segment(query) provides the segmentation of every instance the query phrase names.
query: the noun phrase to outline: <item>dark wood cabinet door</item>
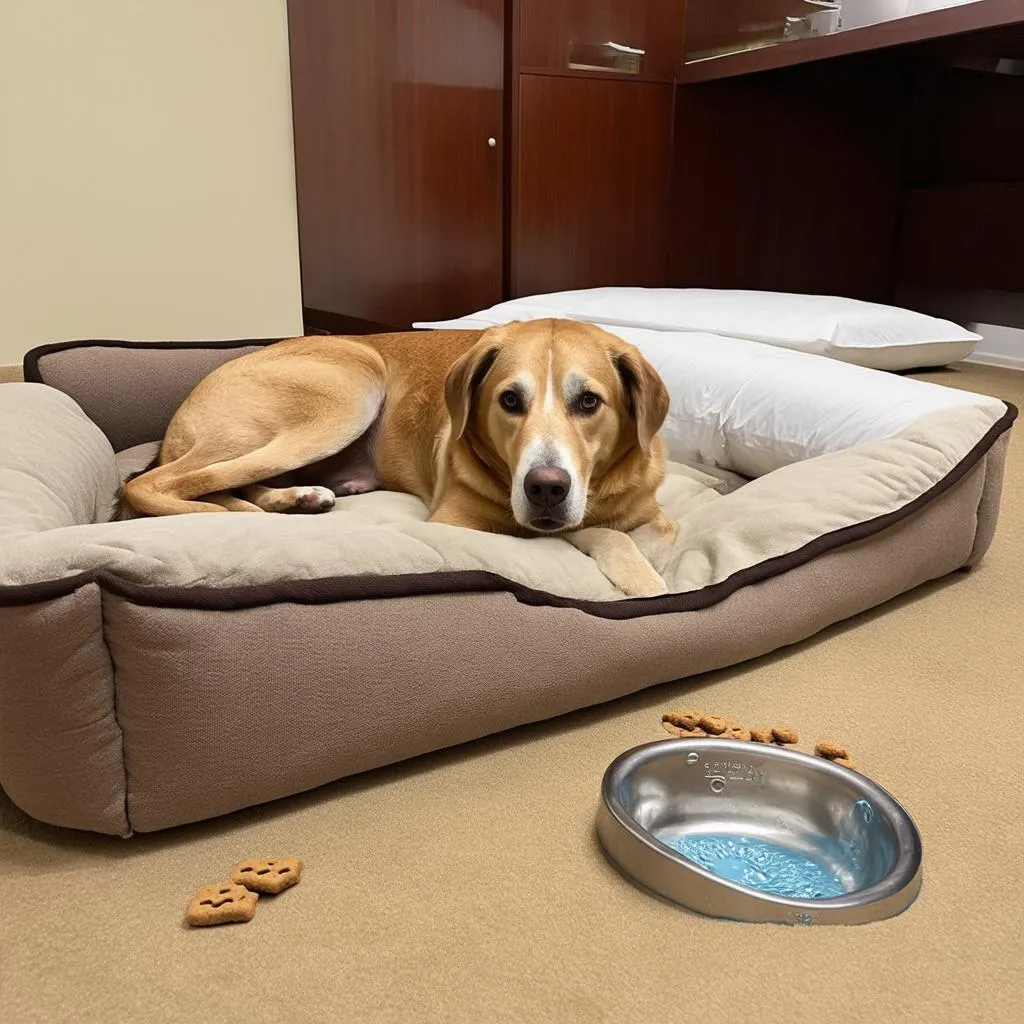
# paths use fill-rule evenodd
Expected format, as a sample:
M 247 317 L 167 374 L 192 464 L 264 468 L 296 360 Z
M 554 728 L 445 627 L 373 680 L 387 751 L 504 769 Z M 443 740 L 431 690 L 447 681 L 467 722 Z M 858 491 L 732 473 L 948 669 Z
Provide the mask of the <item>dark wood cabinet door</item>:
M 504 0 L 289 0 L 296 170 L 304 307 L 403 326 L 420 319 L 437 319 L 464 314 L 501 300 L 503 279 L 503 158 Z
M 574 288 L 619 285 L 657 286 L 664 284 L 666 274 L 668 205 L 673 105 L 673 85 L 531 74 L 519 77 L 518 116 L 513 194 L 512 295 L 516 296 Z

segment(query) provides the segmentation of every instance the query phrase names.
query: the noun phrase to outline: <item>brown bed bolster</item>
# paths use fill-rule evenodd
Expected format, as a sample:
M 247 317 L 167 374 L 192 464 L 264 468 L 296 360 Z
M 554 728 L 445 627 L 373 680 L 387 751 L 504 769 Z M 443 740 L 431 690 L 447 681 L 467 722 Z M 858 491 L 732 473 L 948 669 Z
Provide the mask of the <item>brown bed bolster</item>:
M 81 348 L 105 348 L 175 350 L 216 349 L 231 349 L 266 346 L 285 339 L 282 338 L 212 341 L 176 341 L 142 342 L 112 339 L 85 339 L 53 343 L 33 348 L 23 358 L 23 378 L 27 382 L 48 384 L 40 362 L 46 357 Z

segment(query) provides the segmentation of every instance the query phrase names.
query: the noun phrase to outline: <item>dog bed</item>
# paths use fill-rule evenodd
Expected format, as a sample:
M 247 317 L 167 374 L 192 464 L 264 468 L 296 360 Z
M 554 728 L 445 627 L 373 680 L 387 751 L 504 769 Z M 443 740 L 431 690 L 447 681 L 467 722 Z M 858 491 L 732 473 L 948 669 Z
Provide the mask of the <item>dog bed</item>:
M 142 345 L 114 342 L 74 343 L 37 350 L 26 359 L 26 384 L 6 385 L 0 400 L 0 625 L 5 639 L 0 674 L 0 784 L 27 813 L 56 824 L 116 834 L 161 829 L 291 794 L 360 771 L 621 696 L 646 686 L 732 664 L 794 642 L 922 583 L 978 562 L 991 540 L 997 515 L 1005 442 L 1016 411 L 1000 401 L 752 342 L 659 332 L 628 331 L 667 380 L 673 403 L 664 433 L 672 461 L 660 498 L 680 527 L 678 543 L 662 571 L 669 593 L 650 599 L 625 599 L 586 556 L 558 538 L 515 539 L 426 523 L 426 509 L 412 496 L 384 493 L 341 499 L 335 512 L 316 517 L 231 514 L 109 521 L 122 475 L 146 463 L 179 401 L 214 366 L 266 342 Z

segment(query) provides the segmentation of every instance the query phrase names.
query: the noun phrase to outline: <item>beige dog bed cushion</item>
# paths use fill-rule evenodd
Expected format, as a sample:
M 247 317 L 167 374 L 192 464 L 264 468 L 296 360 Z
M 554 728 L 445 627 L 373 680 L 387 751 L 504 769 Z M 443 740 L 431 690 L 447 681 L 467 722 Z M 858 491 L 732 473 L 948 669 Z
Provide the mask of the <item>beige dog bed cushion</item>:
M 979 559 L 991 539 L 998 505 L 1003 448 L 1015 411 L 998 401 L 785 350 L 770 350 L 804 365 L 765 360 L 759 344 L 716 338 L 677 345 L 659 331 L 644 351 L 666 379 L 673 401 L 665 433 L 672 461 L 660 498 L 679 528 L 678 541 L 662 572 L 667 595 L 629 600 L 581 553 L 559 538 L 516 539 L 427 523 L 424 505 L 409 495 L 382 492 L 341 499 L 333 512 L 321 516 L 214 515 L 109 521 L 120 480 L 148 460 L 175 406 L 210 368 L 249 349 L 249 344 L 160 346 L 90 343 L 36 350 L 26 363 L 28 384 L 5 386 L 0 397 L 0 621 L 7 649 L 0 673 L 0 783 L 27 812 L 59 824 L 118 833 L 167 827 L 291 793 L 358 771 L 765 652 Z M 571 673 L 553 653 L 576 651 Z M 754 346 L 741 359 L 729 345 Z

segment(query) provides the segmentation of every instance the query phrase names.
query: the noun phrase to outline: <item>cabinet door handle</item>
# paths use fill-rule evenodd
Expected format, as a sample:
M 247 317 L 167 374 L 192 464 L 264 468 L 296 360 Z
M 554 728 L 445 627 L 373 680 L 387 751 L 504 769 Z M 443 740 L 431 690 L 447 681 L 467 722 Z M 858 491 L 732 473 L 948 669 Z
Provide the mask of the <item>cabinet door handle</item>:
M 489 137 L 487 140 L 487 144 L 489 148 L 496 148 L 497 144 L 497 141 L 495 137 Z

